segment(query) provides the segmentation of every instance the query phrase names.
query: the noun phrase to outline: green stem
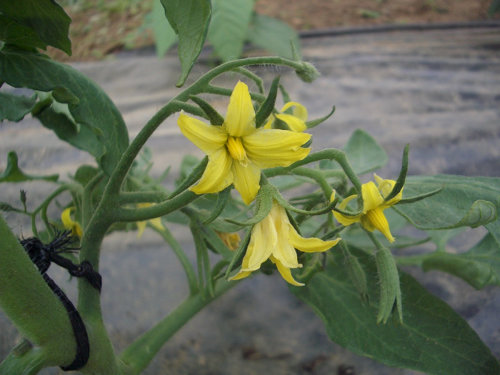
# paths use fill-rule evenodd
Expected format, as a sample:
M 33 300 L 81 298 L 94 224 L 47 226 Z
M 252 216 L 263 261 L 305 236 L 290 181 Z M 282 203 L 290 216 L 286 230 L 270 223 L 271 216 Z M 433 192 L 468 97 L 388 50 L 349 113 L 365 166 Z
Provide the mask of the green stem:
M 287 167 L 281 167 L 271 168 L 264 171 L 265 177 L 272 177 L 291 173 L 295 168 L 314 162 L 322 160 L 334 160 L 340 165 L 358 193 L 361 197 L 361 183 L 353 170 L 344 152 L 336 149 L 326 149 L 309 155 L 302 160 L 300 160 Z
M 113 212 L 113 217 L 114 221 L 131 222 L 148 220 L 154 218 L 166 215 L 183 207 L 195 200 L 200 196 L 186 189 L 184 192 L 171 199 L 165 201 L 154 205 L 142 208 L 135 208 L 131 209 L 125 208 L 116 208 Z
M 120 357 L 124 364 L 129 370 L 131 375 L 140 374 L 146 367 L 169 338 L 170 338 L 183 326 L 203 308 L 218 297 L 226 292 L 239 283 L 235 282 L 228 282 L 224 280 L 219 280 L 215 283 L 214 296 L 203 298 L 200 293 L 190 296 L 173 311 L 156 325 L 140 337 L 123 352 Z
M 150 191 L 126 192 L 120 192 L 119 201 L 120 205 L 126 204 L 149 203 L 159 203 L 167 199 L 168 195 L 166 192 L 158 190 L 154 190 Z
M 43 219 L 48 230 L 51 231 L 50 225 L 46 216 L 46 209 L 55 198 L 64 192 L 71 189 L 69 185 L 64 185 L 59 187 L 53 192 L 33 211 L 32 216 L 32 230 L 34 235 L 38 237 L 39 236 L 38 231 L 36 227 L 36 216 L 40 211 Z
M 162 236 L 162 237 L 168 244 L 172 249 L 175 255 L 176 255 L 184 270 L 187 278 L 189 287 L 190 295 L 194 295 L 198 290 L 196 275 L 192 266 L 188 258 L 180 245 L 173 236 L 169 229 L 165 227 L 162 231 L 152 226 L 151 227 L 152 229 Z
M 329 200 L 332 194 L 333 190 L 326 180 L 321 170 L 310 169 L 308 168 L 298 167 L 293 170 L 293 174 L 301 176 L 307 177 L 316 181 L 322 190 L 327 200 Z

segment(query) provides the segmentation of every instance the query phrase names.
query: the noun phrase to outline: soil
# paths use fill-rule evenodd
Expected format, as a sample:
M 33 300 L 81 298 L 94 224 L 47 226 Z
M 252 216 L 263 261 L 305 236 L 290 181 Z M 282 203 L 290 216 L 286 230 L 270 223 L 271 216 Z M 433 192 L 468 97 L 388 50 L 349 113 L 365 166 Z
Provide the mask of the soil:
M 258 13 L 281 19 L 299 31 L 335 28 L 392 24 L 462 22 L 488 20 L 488 10 L 491 0 L 460 1 L 434 0 L 316 0 L 301 1 L 280 0 L 257 0 L 256 9 Z M 58 51 L 49 50 L 49 54 L 58 60 L 77 61 L 100 60 L 121 50 L 143 47 L 154 43 L 150 30 L 143 23 L 151 9 L 151 1 L 127 1 L 115 0 L 105 3 L 99 0 L 87 0 L 78 3 L 71 2 L 65 8 L 73 21 L 70 28 L 70 35 L 73 45 L 73 55 L 69 57 Z

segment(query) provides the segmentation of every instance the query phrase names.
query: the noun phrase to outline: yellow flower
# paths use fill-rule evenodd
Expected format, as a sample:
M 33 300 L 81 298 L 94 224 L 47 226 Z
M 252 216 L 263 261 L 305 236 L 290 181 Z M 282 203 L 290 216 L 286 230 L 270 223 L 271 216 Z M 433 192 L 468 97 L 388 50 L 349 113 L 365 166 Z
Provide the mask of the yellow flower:
M 82 229 L 79 223 L 75 221 L 71 218 L 71 214 L 75 209 L 75 207 L 69 207 L 65 209 L 64 209 L 62 213 L 61 214 L 61 220 L 63 225 L 66 229 L 71 230 L 72 234 L 79 237 L 80 238 L 82 237 L 83 233 Z
M 307 122 L 308 114 L 307 109 L 302 104 L 295 102 L 287 102 L 281 109 L 279 114 L 273 115 L 271 116 L 263 127 L 267 129 L 271 129 L 275 117 L 282 121 L 286 123 L 292 131 L 301 132 L 307 129 L 306 120 Z M 291 114 L 284 112 L 293 107 Z
M 208 155 L 208 165 L 198 183 L 189 189 L 197 194 L 214 193 L 221 191 L 231 184 L 238 190 L 246 204 L 252 203 L 260 187 L 260 169 L 282 166 L 287 166 L 306 157 L 311 149 L 300 147 L 310 139 L 310 134 L 298 133 L 284 130 L 256 128 L 255 123 L 255 113 L 247 85 L 238 81 L 231 96 L 224 123 L 220 126 L 213 126 L 181 113 L 178 120 L 178 124 L 183 134 L 200 149 Z
M 235 232 L 231 233 L 225 232 L 217 232 L 219 231 L 215 232 L 229 250 L 236 250 L 238 247 L 241 240 L 239 234 Z
M 399 202 L 402 198 L 402 190 L 393 198 L 388 201 L 383 200 L 389 195 L 397 181 L 391 180 L 385 180 L 375 174 L 373 175 L 378 185 L 371 181 L 362 185 L 362 196 L 364 204 L 362 213 L 358 215 L 352 216 L 344 215 L 338 212 L 333 211 L 334 216 L 342 225 L 347 226 L 357 222 L 361 222 L 362 226 L 369 231 L 379 230 L 391 243 L 395 240 L 390 231 L 389 225 L 383 211 L 387 208 Z M 342 201 L 337 208 L 345 212 L 347 206 L 350 201 L 357 198 L 357 195 L 351 195 Z
M 137 238 L 139 238 L 142 236 L 147 224 L 148 223 L 149 223 L 158 230 L 163 231 L 164 229 L 161 219 L 161 218 L 157 217 L 159 218 L 155 218 L 143 221 L 139 221 L 135 224 L 137 224 L 138 233 L 137 234 Z M 148 207 L 152 205 L 151 203 L 141 203 L 137 204 L 138 209 L 139 208 L 143 208 Z
M 278 270 L 283 278 L 289 283 L 293 285 L 300 286 L 305 285 L 296 281 L 291 274 L 291 269 L 302 267 L 297 258 L 297 254 L 295 249 L 305 252 L 322 252 L 327 250 L 336 245 L 341 239 L 326 241 L 316 238 L 305 238 L 299 235 L 295 229 L 290 223 L 284 208 L 274 201 L 271 210 L 267 217 L 253 227 L 250 242 L 242 262 L 241 270 L 231 280 L 236 280 L 244 278 L 250 275 L 255 270 L 259 269 L 262 263 L 269 259 L 276 264 Z

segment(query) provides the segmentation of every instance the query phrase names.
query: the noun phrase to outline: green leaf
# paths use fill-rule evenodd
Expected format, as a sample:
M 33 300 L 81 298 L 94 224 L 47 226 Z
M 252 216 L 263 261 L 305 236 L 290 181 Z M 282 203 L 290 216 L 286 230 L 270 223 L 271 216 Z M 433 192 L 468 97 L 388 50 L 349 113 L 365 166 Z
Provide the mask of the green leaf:
M 67 131 L 68 137 L 63 139 L 90 153 L 96 158 L 97 162 L 108 175 L 113 169 L 128 145 L 128 136 L 127 129 L 120 113 L 108 96 L 92 81 L 76 70 L 71 67 L 51 60 L 40 54 L 5 49 L 0 52 L 0 80 L 4 81 L 14 87 L 26 87 L 31 89 L 49 93 L 55 91 L 55 97 L 67 102 L 67 116 L 72 116 L 72 121 L 66 121 L 67 126 L 72 127 L 74 131 Z M 61 112 L 63 108 L 60 104 L 57 111 Z
M 356 174 L 363 174 L 383 167 L 388 161 L 387 155 L 383 148 L 378 144 L 374 138 L 363 130 L 357 129 L 353 133 L 345 147 L 344 151 L 353 169 Z
M 177 38 L 176 34 L 169 23 L 166 18 L 165 10 L 162 5 L 160 0 L 154 0 L 153 4 L 152 15 L 152 20 L 151 25 L 155 41 L 157 56 L 164 56 L 165 54 L 173 45 L 176 42 Z
M 248 30 L 247 37 L 252 44 L 265 49 L 280 56 L 292 59 L 300 58 L 300 42 L 296 31 L 285 23 L 274 18 L 254 13 Z M 292 44 L 294 46 L 295 52 L 292 48 Z
M 416 196 L 426 192 L 442 188 L 440 192 L 422 200 L 409 204 L 400 205 L 394 208 L 416 226 L 421 229 L 449 229 L 464 226 L 477 227 L 484 224 L 490 232 L 495 228 L 494 235 L 500 237 L 500 233 L 496 217 L 500 204 L 500 178 L 455 176 L 449 175 L 439 175 L 435 176 L 421 176 L 409 177 L 405 183 L 404 196 Z
M 18 158 L 17 154 L 13 151 L 8 153 L 7 160 L 7 165 L 4 171 L 0 175 L 0 182 L 20 182 L 34 180 L 43 180 L 53 182 L 57 181 L 59 176 L 57 175 L 39 176 L 41 175 L 32 175 L 24 173 L 18 166 Z
M 30 97 L 21 96 L 0 92 L 0 122 L 4 120 L 14 121 L 17 122 L 23 119 L 25 115 L 29 113 L 35 105 L 36 99 L 36 94 Z
M 500 285 L 500 245 L 489 232 L 480 242 L 467 252 L 459 254 L 452 254 L 440 251 L 434 253 L 424 260 L 422 266 L 424 271 L 433 270 L 440 270 L 461 278 L 478 290 L 488 285 Z
M 316 273 L 305 287 L 289 287 L 294 294 L 312 307 L 325 324 L 328 336 L 335 342 L 357 354 L 373 358 L 390 366 L 409 368 L 429 374 L 449 375 L 462 374 L 498 374 L 500 370 L 499 364 L 488 348 L 464 320 L 445 303 L 427 291 L 412 277 L 404 272 L 400 272 L 404 319 L 401 325 L 395 320 L 384 325 L 376 324 L 377 306 L 372 303 L 378 300 L 378 284 L 376 268 L 373 257 L 353 248 L 353 253 L 358 257 L 368 277 L 368 290 L 370 303 L 364 303 L 350 280 L 342 260 L 342 254 L 336 253 L 333 261 L 328 262 L 325 272 Z
M 0 2 L 0 38 L 9 44 L 15 45 L 22 48 L 32 48 L 34 47 L 45 48 L 48 44 L 63 51 L 71 56 L 71 43 L 68 37 L 70 18 L 58 4 L 53 0 L 17 0 L 15 1 L 4 1 Z
M 211 12 L 211 4 L 209 0 L 160 0 L 163 6 L 168 20 L 173 29 L 179 38 L 178 53 L 181 64 L 182 72 L 179 80 L 176 85 L 179 87 L 183 85 L 197 58 L 204 44 L 210 20 Z
M 252 13 L 254 2 L 247 0 L 213 0 L 213 15 L 208 34 L 208 39 L 213 46 L 216 55 L 224 61 L 234 60 L 241 56 L 245 39 L 247 35 L 247 29 Z
M 500 11 L 500 0 L 492 0 L 490 4 L 490 6 L 488 10 L 488 14 L 489 16 L 493 16 L 496 13 Z

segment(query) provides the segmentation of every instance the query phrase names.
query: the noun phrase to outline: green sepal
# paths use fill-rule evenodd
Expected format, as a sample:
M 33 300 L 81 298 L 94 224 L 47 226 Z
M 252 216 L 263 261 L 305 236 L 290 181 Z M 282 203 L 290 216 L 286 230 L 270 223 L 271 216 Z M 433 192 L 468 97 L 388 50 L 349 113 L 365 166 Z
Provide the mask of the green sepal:
M 333 106 L 330 112 L 326 115 L 320 118 L 314 120 L 308 121 L 306 123 L 307 128 L 309 129 L 313 128 L 318 125 L 322 123 L 331 117 L 334 113 L 337 107 Z
M 35 180 L 43 180 L 51 182 L 56 182 L 60 175 L 50 175 L 46 176 L 36 175 L 32 175 L 24 173 L 18 166 L 18 157 L 15 151 L 9 151 L 7 158 L 7 165 L 4 171 L 0 175 L 0 182 L 19 182 Z
M 402 166 L 397 180 L 393 188 L 387 197 L 385 197 L 384 201 L 386 202 L 397 196 L 401 191 L 402 190 L 405 183 L 408 169 L 408 160 L 409 148 L 409 144 L 407 144 L 404 149 L 403 153 L 402 162 Z
M 203 219 L 203 224 L 207 225 L 217 219 L 222 212 L 226 206 L 228 202 L 231 195 L 230 193 L 232 189 L 231 187 L 228 187 L 222 191 L 217 195 L 217 199 L 216 204 L 214 208 L 209 217 Z
M 398 205 L 403 204 L 407 204 L 417 202 L 421 200 L 432 196 L 441 192 L 443 188 L 441 187 L 440 187 L 425 193 L 420 194 L 415 196 L 402 199 L 398 202 Z
M 217 112 L 209 103 L 197 96 L 193 95 L 189 98 L 198 105 L 203 111 L 207 116 L 207 117 L 212 125 L 216 125 L 221 126 L 224 122 L 224 117 Z
M 228 222 L 242 226 L 248 226 L 256 224 L 263 220 L 269 213 L 272 207 L 273 201 L 275 194 L 275 188 L 271 184 L 267 183 L 262 183 L 259 191 L 256 197 L 255 214 L 253 217 L 243 222 L 238 221 L 230 219 L 226 219 Z
M 380 294 L 377 318 L 377 323 L 386 323 L 391 315 L 394 307 L 396 305 L 399 321 L 403 323 L 402 302 L 399 275 L 395 260 L 390 250 L 384 247 L 380 247 L 377 251 L 375 256 L 380 286 Z
M 276 100 L 279 83 L 280 78 L 278 75 L 272 82 L 268 95 L 265 100 L 260 107 L 255 116 L 256 128 L 259 128 L 264 125 L 266 120 L 271 114 L 273 112 Z

